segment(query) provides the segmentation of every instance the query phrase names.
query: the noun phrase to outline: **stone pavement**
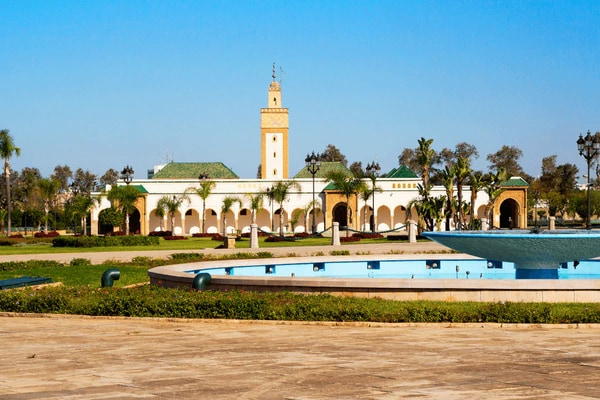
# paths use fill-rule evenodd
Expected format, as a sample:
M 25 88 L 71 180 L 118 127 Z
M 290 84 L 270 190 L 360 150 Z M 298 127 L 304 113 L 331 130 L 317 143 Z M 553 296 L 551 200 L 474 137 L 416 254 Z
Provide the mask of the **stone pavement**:
M 25 399 L 255 399 L 292 399 L 296 400 L 345 399 L 596 399 L 600 397 L 600 326 L 571 327 L 561 326 L 502 326 L 495 324 L 453 325 L 286 323 L 224 321 L 109 318 L 62 316 L 20 316 L 1 314 L 0 398 L 8 400 Z
M 279 257 L 294 254 L 298 256 L 309 256 L 321 253 L 326 255 L 335 250 L 347 250 L 353 255 L 358 253 L 365 254 L 417 254 L 450 252 L 450 249 L 437 243 L 428 241 L 415 243 L 399 242 L 393 242 L 377 244 L 352 244 L 337 246 L 304 246 L 249 249 L 213 249 L 209 248 L 190 250 L 164 250 L 130 251 L 87 252 L 65 253 L 24 254 L 0 255 L 0 262 L 17 261 L 23 261 L 35 259 L 40 260 L 52 260 L 67 263 L 76 258 L 83 258 L 90 259 L 95 265 L 108 260 L 127 261 L 137 256 L 144 256 L 154 258 L 166 258 L 175 253 L 195 252 L 215 255 L 242 252 L 270 252 Z

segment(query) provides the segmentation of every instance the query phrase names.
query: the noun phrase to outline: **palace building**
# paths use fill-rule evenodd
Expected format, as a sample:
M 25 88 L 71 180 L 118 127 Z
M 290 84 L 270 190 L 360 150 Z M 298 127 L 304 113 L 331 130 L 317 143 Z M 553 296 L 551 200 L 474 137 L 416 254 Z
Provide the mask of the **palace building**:
M 269 85 L 267 107 L 260 109 L 261 179 L 242 179 L 221 162 L 171 162 L 148 171 L 148 179 L 135 179 L 131 182 L 140 192 L 135 211 L 129 217 L 130 231 L 144 235 L 161 229 L 172 230 L 174 235 L 190 235 L 201 232 L 204 225 L 205 233 L 244 233 L 250 231 L 251 213 L 249 196 L 264 193 L 278 182 L 290 180 L 288 166 L 288 142 L 289 128 L 288 109 L 283 107 L 281 85 L 277 81 L 273 70 L 272 81 Z M 288 196 L 281 206 L 265 197 L 262 208 L 257 212 L 256 222 L 261 230 L 278 232 L 281 225 L 285 233 L 311 232 L 314 217 L 317 231 L 322 231 L 331 226 L 334 221 L 355 230 L 371 231 L 371 221 L 379 232 L 404 229 L 409 219 L 417 219 L 416 210 L 407 210 L 408 205 L 418 197 L 417 186 L 423 181 L 405 166 L 399 166 L 376 179 L 377 192 L 365 203 L 356 195 L 350 196 L 348 205 L 344 195 L 324 178 L 330 170 L 337 170 L 352 174 L 343 164 L 336 162 L 322 162 L 314 177 L 314 195 L 313 190 L 313 176 L 305 167 L 290 178 L 299 185 L 291 188 Z M 494 204 L 492 226 L 505 228 L 525 228 L 527 224 L 527 184 L 522 178 L 514 177 L 504 184 L 504 190 Z M 165 196 L 184 199 L 174 216 L 173 228 L 170 226 L 171 216 L 158 217 L 156 213 L 158 201 Z M 103 234 L 112 228 L 99 225 L 100 214 L 112 206 L 106 198 L 101 196 L 100 203 L 91 210 L 91 234 Z M 485 218 L 489 197 L 481 190 L 475 198 L 476 218 Z M 198 188 L 204 179 L 215 183 L 205 202 L 196 194 L 190 194 L 190 188 Z M 223 200 L 229 196 L 239 199 L 227 213 L 222 212 Z M 444 187 L 435 186 L 430 194 L 434 197 L 446 194 Z M 463 199 L 468 202 L 472 199 L 467 185 L 463 190 Z M 317 204 L 314 213 L 312 206 L 313 195 Z M 372 180 L 364 179 L 368 187 L 372 187 Z

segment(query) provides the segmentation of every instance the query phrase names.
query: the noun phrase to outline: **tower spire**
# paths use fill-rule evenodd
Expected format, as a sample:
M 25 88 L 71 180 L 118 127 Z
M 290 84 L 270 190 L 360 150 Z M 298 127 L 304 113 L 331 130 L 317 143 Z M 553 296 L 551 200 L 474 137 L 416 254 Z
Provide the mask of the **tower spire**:
M 273 63 L 272 72 L 272 77 L 273 81 L 276 81 L 276 68 L 275 63 Z

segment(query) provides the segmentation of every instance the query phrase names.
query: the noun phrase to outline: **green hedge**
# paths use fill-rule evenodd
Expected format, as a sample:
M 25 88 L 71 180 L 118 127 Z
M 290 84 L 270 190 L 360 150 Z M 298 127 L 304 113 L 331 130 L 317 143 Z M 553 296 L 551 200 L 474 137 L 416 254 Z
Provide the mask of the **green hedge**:
M 274 320 L 402 322 L 432 322 L 523 323 L 600 323 L 600 304 L 513 303 L 441 302 L 415 301 L 408 302 L 373 299 L 338 297 L 327 295 L 302 295 L 283 292 L 276 293 L 189 291 L 146 286 L 133 289 L 121 289 L 113 288 L 95 289 L 84 286 L 68 287 L 51 287 L 39 290 L 8 290 L 0 292 L 0 311 L 9 312 L 81 314 L 85 315 L 158 317 L 210 318 Z
M 77 247 L 81 248 L 102 247 L 133 246 L 145 246 L 160 245 L 160 238 L 156 237 L 142 236 L 135 236 L 131 235 L 129 236 L 76 236 L 63 236 L 52 239 L 52 243 L 53 247 Z

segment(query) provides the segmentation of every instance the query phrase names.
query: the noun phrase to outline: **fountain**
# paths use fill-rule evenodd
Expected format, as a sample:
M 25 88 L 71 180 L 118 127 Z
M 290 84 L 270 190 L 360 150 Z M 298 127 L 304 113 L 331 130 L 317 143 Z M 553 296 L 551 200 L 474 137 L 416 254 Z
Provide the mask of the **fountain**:
M 585 260 L 600 256 L 600 233 L 587 230 L 567 230 L 538 232 L 522 230 L 499 231 L 461 231 L 439 232 L 423 232 L 424 236 L 455 250 L 468 254 L 490 260 L 507 261 L 515 264 L 515 279 L 558 279 L 558 267 L 563 263 L 580 260 Z

